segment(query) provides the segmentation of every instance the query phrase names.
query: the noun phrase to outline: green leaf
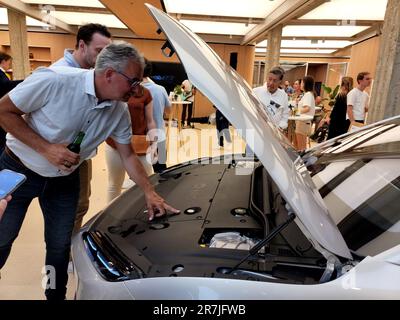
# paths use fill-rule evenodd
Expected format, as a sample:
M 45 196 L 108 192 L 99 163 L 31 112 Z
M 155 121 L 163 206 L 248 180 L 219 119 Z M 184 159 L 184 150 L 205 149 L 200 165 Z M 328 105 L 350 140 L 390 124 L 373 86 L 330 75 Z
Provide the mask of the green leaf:
M 324 91 L 328 94 L 330 94 L 332 91 L 332 89 L 324 84 L 322 84 L 322 87 Z
M 174 94 L 181 95 L 182 93 L 182 89 L 180 85 L 176 85 L 174 88 Z
M 340 86 L 341 85 L 337 85 L 334 90 L 332 94 L 333 96 L 333 98 L 332 99 L 336 97 L 338 93 Z

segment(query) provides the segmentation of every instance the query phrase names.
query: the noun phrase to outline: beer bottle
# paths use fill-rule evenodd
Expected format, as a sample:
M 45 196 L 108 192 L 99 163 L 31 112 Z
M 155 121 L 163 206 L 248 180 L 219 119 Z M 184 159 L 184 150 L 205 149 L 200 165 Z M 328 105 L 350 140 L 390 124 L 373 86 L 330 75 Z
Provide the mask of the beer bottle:
M 80 153 L 80 146 L 85 135 L 85 133 L 81 131 L 80 131 L 76 137 L 73 142 L 68 145 L 67 148 L 71 151 L 78 154 Z

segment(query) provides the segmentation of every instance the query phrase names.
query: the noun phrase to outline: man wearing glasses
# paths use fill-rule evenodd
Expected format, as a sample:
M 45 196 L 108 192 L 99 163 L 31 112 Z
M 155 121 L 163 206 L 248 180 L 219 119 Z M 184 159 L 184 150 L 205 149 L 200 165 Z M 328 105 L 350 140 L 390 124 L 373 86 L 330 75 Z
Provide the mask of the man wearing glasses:
M 67 270 L 71 237 L 79 194 L 79 164 L 90 156 L 107 137 L 112 137 L 128 174 L 143 190 L 148 210 L 149 220 L 165 214 L 167 210 L 177 214 L 179 211 L 170 206 L 156 193 L 131 145 L 131 124 L 126 102 L 134 91 L 138 89 L 143 73 L 144 59 L 132 45 L 124 42 L 107 45 L 97 57 L 95 69 L 89 70 L 66 67 L 54 67 L 38 69 L 21 84 L 0 100 L 0 123 L 8 132 L 6 149 L 0 157 L 0 170 L 6 168 L 25 174 L 28 180 L 13 194 L 13 200 L 9 203 L 0 223 L 0 269 L 5 264 L 11 250 L 12 244 L 19 232 L 28 207 L 33 198 L 38 198 L 44 216 L 46 251 L 46 265 L 55 268 L 55 285 L 46 289 L 46 299 L 64 299 L 68 277 Z M 81 130 L 85 133 L 79 154 L 70 151 L 67 147 Z
M 105 46 L 111 43 L 111 35 L 106 26 L 99 24 L 89 23 L 80 27 L 77 33 L 75 50 L 67 49 L 64 52 L 64 56 L 54 63 L 52 66 L 63 66 L 76 68 L 89 69 L 94 68 L 97 56 Z M 97 154 L 96 149 L 95 152 L 82 162 L 79 167 L 80 187 L 80 191 L 77 209 L 75 218 L 74 227 L 72 235 L 76 234 L 81 229 L 83 218 L 89 210 L 89 200 L 91 193 L 92 165 L 91 159 Z M 71 261 L 68 268 L 68 272 L 73 272 L 72 261 Z
M 269 71 L 268 75 L 267 80 L 264 86 L 258 87 L 252 90 L 262 103 L 266 111 L 269 115 L 273 122 L 282 130 L 287 128 L 288 124 L 289 109 L 288 106 L 288 96 L 285 91 L 279 88 L 280 84 L 281 85 L 284 74 L 284 70 L 279 67 L 274 67 Z

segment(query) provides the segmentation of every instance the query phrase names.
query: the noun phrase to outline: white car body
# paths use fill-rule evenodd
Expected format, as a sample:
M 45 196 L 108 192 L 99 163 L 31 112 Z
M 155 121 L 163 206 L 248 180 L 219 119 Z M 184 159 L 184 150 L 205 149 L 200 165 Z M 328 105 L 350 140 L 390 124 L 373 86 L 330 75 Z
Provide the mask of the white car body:
M 374 139 L 399 140 L 398 127 L 384 122 L 380 125 L 362 129 L 359 133 L 341 136 L 339 145 L 329 141 L 309 151 L 301 159 L 287 142 L 285 138 L 272 124 L 257 98 L 252 93 L 251 89 L 239 75 L 222 61 L 203 41 L 184 26 L 156 8 L 146 5 L 185 67 L 190 81 L 213 102 L 234 126 L 243 130 L 244 137 L 278 188 L 288 211 L 296 215 L 295 222 L 316 251 L 327 260 L 325 274 L 326 280 L 307 285 L 264 281 L 241 280 L 232 278 L 181 276 L 138 277 L 127 280 L 109 281 L 99 272 L 89 251 L 90 241 L 83 236 L 98 218 L 91 219 L 73 240 L 73 257 L 78 283 L 76 298 L 81 299 L 233 299 L 237 300 L 252 299 L 400 299 L 400 212 L 390 229 L 384 230 L 375 238 L 354 250 L 349 248 L 339 227 L 348 216 L 363 220 L 353 212 L 379 191 L 400 175 L 400 154 L 394 153 L 387 157 L 373 159 L 364 163 L 345 179 L 335 184 L 335 179 L 347 169 L 353 167 L 357 160 L 350 158 L 339 161 L 334 161 L 311 177 L 307 169 L 316 161 L 315 154 L 320 157 L 346 154 L 354 145 L 355 137 L 370 137 L 364 144 Z M 128 197 L 132 197 L 131 202 L 137 201 L 137 194 L 129 191 L 110 205 L 106 211 L 121 210 L 121 204 L 128 201 Z M 104 267 L 113 273 L 114 264 L 107 262 L 111 265 Z M 325 197 L 321 196 L 321 189 L 325 190 Z M 94 252 L 100 249 L 94 245 Z M 382 132 L 387 126 L 388 132 Z

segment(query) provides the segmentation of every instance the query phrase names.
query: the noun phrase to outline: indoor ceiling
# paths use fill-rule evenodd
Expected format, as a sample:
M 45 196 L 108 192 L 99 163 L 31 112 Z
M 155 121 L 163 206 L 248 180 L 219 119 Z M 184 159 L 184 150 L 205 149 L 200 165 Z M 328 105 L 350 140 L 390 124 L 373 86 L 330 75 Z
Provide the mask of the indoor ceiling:
M 265 54 L 267 47 L 266 36 L 269 31 L 279 25 L 283 24 L 281 52 L 291 55 L 304 54 L 330 55 L 340 49 L 380 33 L 385 13 L 387 0 L 242 0 L 94 0 L 0 0 L 0 22 L 3 27 L 8 24 L 6 8 L 10 8 L 27 14 L 27 25 L 31 28 L 43 28 L 57 31 L 76 32 L 77 27 L 88 22 L 102 23 L 110 28 L 114 36 L 153 39 L 164 38 L 156 32 L 158 27 L 148 13 L 143 3 L 149 3 L 163 10 L 180 21 L 207 41 L 212 42 L 256 45 L 257 54 Z

